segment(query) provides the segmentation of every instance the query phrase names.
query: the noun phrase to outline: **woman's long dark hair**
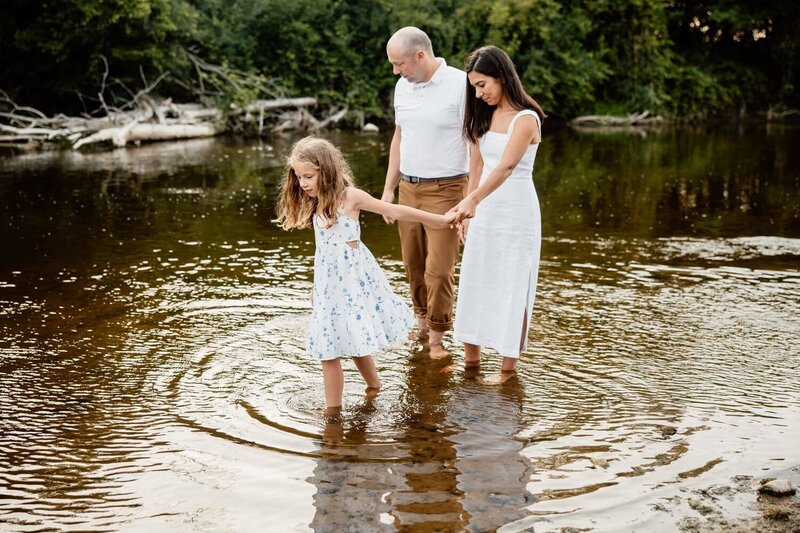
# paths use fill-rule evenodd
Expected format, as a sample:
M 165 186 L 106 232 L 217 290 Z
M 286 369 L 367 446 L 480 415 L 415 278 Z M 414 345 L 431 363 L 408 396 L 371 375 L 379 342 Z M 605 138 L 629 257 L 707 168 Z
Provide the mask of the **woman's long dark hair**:
M 473 71 L 492 77 L 499 81 L 505 96 L 511 106 L 518 110 L 533 109 L 542 121 L 546 116 L 542 109 L 534 99 L 526 93 L 510 57 L 502 50 L 495 46 L 489 45 L 477 49 L 468 56 L 465 65 L 465 70 L 468 74 Z M 475 96 L 474 89 L 467 78 L 466 87 L 466 105 L 463 128 L 463 134 L 466 139 L 474 143 L 489 130 L 491 120 L 495 107 L 488 104 Z

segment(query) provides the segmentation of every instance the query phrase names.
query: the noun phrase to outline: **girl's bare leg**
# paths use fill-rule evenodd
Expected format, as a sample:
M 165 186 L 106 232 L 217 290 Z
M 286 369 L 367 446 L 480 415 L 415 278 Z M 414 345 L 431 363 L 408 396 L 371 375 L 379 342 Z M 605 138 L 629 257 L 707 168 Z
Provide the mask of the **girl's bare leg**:
M 363 357 L 354 357 L 353 359 L 358 370 L 366 383 L 367 387 L 366 392 L 368 397 L 374 397 L 380 389 L 382 384 L 377 372 L 372 356 L 365 356 Z
M 328 360 L 322 361 L 323 376 L 325 392 L 326 406 L 325 415 L 332 416 L 338 414 L 341 410 L 343 393 L 344 379 L 340 359 Z
M 472 344 L 464 343 L 465 355 L 465 369 L 479 368 L 480 364 L 480 346 Z

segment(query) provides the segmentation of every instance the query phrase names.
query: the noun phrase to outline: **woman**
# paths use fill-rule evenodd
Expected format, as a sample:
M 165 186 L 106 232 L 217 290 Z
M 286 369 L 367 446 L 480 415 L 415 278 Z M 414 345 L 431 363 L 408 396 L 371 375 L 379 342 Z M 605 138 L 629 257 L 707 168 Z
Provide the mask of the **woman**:
M 494 46 L 485 46 L 471 53 L 464 66 L 468 76 L 463 134 L 472 145 L 468 194 L 453 210 L 465 245 L 462 259 L 455 320 L 455 338 L 465 344 L 465 368 L 479 367 L 481 345 L 493 348 L 503 356 L 501 373 L 496 382 L 503 383 L 514 375 L 520 352 L 527 347 L 527 333 L 535 297 L 541 239 L 541 226 L 539 205 L 532 179 L 534 161 L 541 135 L 541 121 L 545 116 L 541 108 L 524 90 L 512 62 L 506 53 Z

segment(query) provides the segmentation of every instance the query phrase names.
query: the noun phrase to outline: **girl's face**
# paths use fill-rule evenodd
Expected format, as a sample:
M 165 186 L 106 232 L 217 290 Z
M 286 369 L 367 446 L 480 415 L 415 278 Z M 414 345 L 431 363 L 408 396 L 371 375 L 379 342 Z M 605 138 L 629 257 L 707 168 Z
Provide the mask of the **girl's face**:
M 468 80 L 475 90 L 475 97 L 482 100 L 487 104 L 491 106 L 497 106 L 503 98 L 503 92 L 502 85 L 498 79 L 478 72 L 473 70 L 468 75 Z
M 294 162 L 292 166 L 294 173 L 297 177 L 300 186 L 310 197 L 314 198 L 318 196 L 319 174 L 319 168 L 312 164 L 307 162 Z

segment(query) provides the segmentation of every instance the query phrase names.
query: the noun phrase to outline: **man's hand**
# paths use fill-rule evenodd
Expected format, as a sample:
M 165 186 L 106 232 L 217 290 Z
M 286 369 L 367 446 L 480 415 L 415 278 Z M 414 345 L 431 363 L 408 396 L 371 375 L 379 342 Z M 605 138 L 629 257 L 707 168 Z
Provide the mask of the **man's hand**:
M 393 190 L 388 192 L 384 192 L 383 196 L 381 197 L 381 201 L 389 203 L 394 203 L 395 199 Z M 396 220 L 386 215 L 382 215 L 384 220 L 388 224 L 393 224 Z
M 460 223 L 456 225 L 458 235 L 461 242 L 465 243 L 467 236 L 468 229 L 469 225 L 469 219 L 465 219 Z

